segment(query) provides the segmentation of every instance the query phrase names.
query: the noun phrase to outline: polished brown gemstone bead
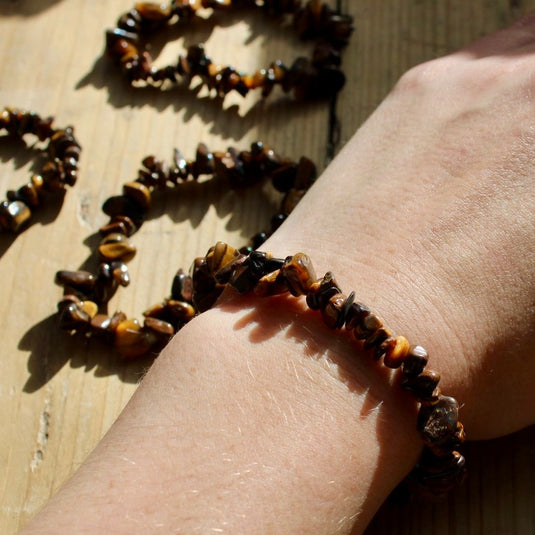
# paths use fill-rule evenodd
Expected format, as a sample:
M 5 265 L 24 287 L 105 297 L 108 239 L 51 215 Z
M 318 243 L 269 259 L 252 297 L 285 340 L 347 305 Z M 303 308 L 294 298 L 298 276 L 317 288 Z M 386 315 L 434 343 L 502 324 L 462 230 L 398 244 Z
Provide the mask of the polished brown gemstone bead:
M 135 9 L 139 14 L 143 21 L 153 22 L 157 22 L 159 23 L 167 21 L 171 16 L 171 9 L 164 4 L 160 4 L 149 2 L 139 2 L 135 4 Z
M 437 372 L 429 370 L 425 370 L 417 376 L 404 377 L 401 383 L 402 388 L 411 392 L 420 400 L 427 401 L 433 400 L 436 396 L 435 390 L 440 380 L 440 376 Z
M 121 355 L 126 358 L 133 358 L 141 356 L 148 352 L 153 345 L 157 342 L 157 338 L 148 331 L 142 329 L 138 321 L 134 319 L 126 319 L 119 323 L 115 330 L 115 346 Z
M 126 216 L 136 223 L 136 226 L 139 226 L 138 222 L 143 220 L 144 214 L 147 211 L 141 205 L 128 196 L 124 195 L 119 195 L 110 197 L 103 203 L 102 208 L 103 212 L 111 217 Z
M 88 329 L 91 319 L 91 317 L 83 310 L 73 302 L 63 306 L 59 314 L 59 324 L 61 329 L 73 332 L 77 331 L 81 331 L 83 332 Z
M 98 312 L 98 306 L 95 302 L 87 300 L 82 302 L 79 308 L 84 312 L 92 319 Z
M 110 264 L 106 262 L 101 262 L 98 267 L 97 274 L 93 294 L 96 301 L 101 304 L 106 303 L 113 297 L 119 285 L 112 272 Z
M 170 299 L 165 304 L 166 310 L 170 312 L 171 316 L 183 323 L 190 321 L 195 316 L 196 312 L 195 308 L 191 303 L 187 302 Z
M 281 203 L 281 212 L 288 215 L 293 211 L 299 202 L 304 196 L 307 190 L 290 189 L 286 194 L 283 199 Z
M 459 407 L 457 401 L 452 397 L 440 395 L 436 403 L 429 405 L 421 405 L 418 415 L 417 423 L 417 427 L 422 435 L 424 442 L 428 445 L 434 445 L 443 443 L 454 435 L 457 429 Z
M 306 300 L 308 307 L 314 310 L 323 309 L 326 305 L 331 297 L 336 294 L 341 292 L 332 272 L 327 272 L 324 277 L 315 281 L 311 286 L 306 296 Z
M 112 277 L 118 284 L 124 287 L 128 286 L 130 282 L 130 277 L 127 266 L 124 262 L 120 261 L 114 261 L 109 264 Z
M 361 303 L 357 302 L 353 302 L 349 308 L 346 315 L 345 326 L 347 330 L 354 330 L 357 326 L 361 326 L 366 316 L 370 314 L 370 309 L 366 306 Z
M 217 242 L 215 246 L 209 250 L 206 256 L 206 265 L 209 272 L 213 275 L 223 268 L 229 263 L 241 256 L 238 250 L 223 242 Z
M 115 331 L 116 330 L 111 328 L 111 318 L 105 314 L 97 314 L 90 320 L 91 334 L 103 337 L 111 338 Z
M 215 280 L 219 284 L 227 284 L 233 279 L 236 274 L 238 269 L 246 262 L 247 256 L 240 251 L 238 255 L 233 259 L 222 267 L 213 275 Z
M 284 294 L 288 292 L 287 283 L 281 275 L 280 270 L 276 270 L 260 278 L 254 288 L 254 294 L 260 297 L 265 297 Z
M 149 188 L 143 184 L 139 182 L 133 181 L 135 182 L 128 182 L 123 185 L 123 192 L 125 196 L 132 198 L 143 210 L 147 210 L 150 208 L 151 200 L 151 193 Z
M 417 484 L 421 486 L 419 490 L 430 497 L 441 496 L 448 492 L 462 483 L 466 475 L 466 462 L 464 456 L 457 451 L 451 451 L 443 456 L 436 456 L 428 449 L 424 447 L 424 451 L 418 464 L 412 474 L 415 479 Z
M 125 40 L 135 45 L 139 44 L 139 36 L 137 33 L 124 30 L 124 29 L 117 28 L 115 29 L 106 31 L 106 47 L 107 51 L 113 58 L 117 59 L 117 51 L 115 47 L 117 42 L 120 41 Z
M 95 276 L 90 272 L 83 270 L 74 271 L 66 270 L 61 270 L 55 273 L 55 283 L 61 286 L 68 286 L 85 293 L 90 292 L 93 290 L 95 283 Z
M 124 234 L 116 233 L 107 235 L 103 238 L 98 248 L 99 253 L 102 258 L 106 260 L 120 260 L 126 262 L 130 260 L 135 256 L 136 248 Z
M 409 347 L 409 351 L 405 360 L 403 364 L 402 370 L 404 375 L 408 377 L 413 377 L 418 375 L 423 372 L 428 361 L 428 353 L 422 346 L 414 345 Z
M 40 201 L 37 188 L 31 182 L 17 189 L 17 196 L 27 205 L 32 208 L 39 207 Z
M 305 253 L 299 253 L 287 258 L 281 268 L 281 276 L 287 283 L 289 291 L 295 296 L 306 294 L 311 290 L 316 278 L 316 274 L 310 258 Z
M 383 327 L 383 322 L 375 313 L 370 312 L 370 313 L 365 315 L 361 322 L 354 328 L 353 332 L 355 337 L 360 340 L 364 340 L 368 338 L 375 332 L 379 329 Z
M 399 336 L 388 338 L 381 346 L 381 348 L 384 352 L 384 362 L 385 366 L 395 369 L 400 367 L 405 360 L 409 352 L 410 343 L 404 336 L 399 335 Z
M 19 232 L 29 220 L 31 216 L 30 208 L 23 202 L 19 200 L 13 201 L 5 201 L 0 204 L 0 226 L 14 233 Z
M 179 269 L 176 273 L 173 279 L 171 291 L 171 298 L 175 300 L 185 301 L 191 303 L 193 298 L 193 284 L 191 276 L 186 273 L 183 269 Z
M 116 221 L 112 220 L 107 224 L 101 227 L 99 231 L 102 236 L 106 236 L 113 233 L 120 233 L 128 236 L 127 229 L 122 221 Z
M 144 322 L 144 326 L 153 330 L 154 331 L 164 335 L 171 336 L 174 334 L 174 329 L 172 325 L 168 322 L 149 316 L 145 318 Z
M 217 284 L 212 274 L 207 266 L 206 258 L 202 257 L 199 257 L 194 260 L 191 273 L 193 283 L 194 293 L 193 301 L 196 308 L 200 313 L 211 308 L 223 290 L 224 286 Z
M 327 326 L 334 329 L 339 329 L 344 325 L 346 314 L 354 299 L 354 292 L 352 292 L 348 298 L 342 293 L 338 293 L 332 296 L 325 307 L 321 310 L 323 319 Z
M 363 347 L 365 350 L 374 349 L 374 357 L 376 360 L 380 359 L 384 352 L 379 348 L 383 343 L 387 339 L 392 336 L 392 332 L 388 328 L 384 327 L 381 327 L 373 331 L 367 331 L 368 333 L 366 337 L 364 338 Z
M 64 309 L 63 308 L 71 304 L 75 304 L 76 306 L 80 308 L 81 307 L 83 302 L 77 295 L 71 294 L 67 294 L 62 297 L 62 298 L 57 304 L 57 308 L 59 313 L 60 312 Z
M 160 302 L 156 304 L 147 309 L 143 312 L 143 316 L 148 317 L 152 317 L 160 319 L 164 318 L 166 315 L 166 311 L 165 302 Z

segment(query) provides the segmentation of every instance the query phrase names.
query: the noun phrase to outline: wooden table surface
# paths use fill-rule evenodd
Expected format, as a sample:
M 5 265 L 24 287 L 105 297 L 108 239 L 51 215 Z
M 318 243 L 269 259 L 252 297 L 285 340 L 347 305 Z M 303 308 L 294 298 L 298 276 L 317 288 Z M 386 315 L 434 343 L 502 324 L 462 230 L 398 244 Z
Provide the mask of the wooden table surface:
M 113 27 L 118 16 L 133 6 L 131 0 L 0 0 L 0 106 L 13 106 L 55 116 L 57 126 L 72 125 L 83 148 L 78 184 L 67 192 L 62 203 L 45 207 L 33 225 L 16 237 L 0 234 L 0 425 L 0 533 L 14 535 L 84 460 L 119 414 L 151 360 L 123 361 L 103 345 L 59 332 L 55 312 L 61 290 L 52 282 L 57 269 L 76 269 L 86 264 L 98 239 L 96 233 L 106 219 L 100 209 L 103 199 L 120 192 L 123 183 L 135 177 L 142 158 L 149 153 L 170 160 L 174 146 L 191 158 L 200 140 L 213 149 L 245 148 L 258 138 L 290 158 L 308 154 L 323 168 L 328 158 L 329 104 L 292 103 L 277 92 L 264 103 L 254 94 L 244 100 L 230 96 L 222 102 L 183 88 L 165 92 L 128 89 L 103 53 L 105 28 Z M 342 59 L 348 82 L 338 99 L 339 149 L 379 103 L 402 73 L 411 66 L 453 50 L 535 8 L 535 0 L 345 0 L 341 10 L 354 14 L 356 31 Z M 530 428 L 510 437 L 466 446 L 471 470 L 466 484 L 444 503 L 384 506 L 368 529 L 368 534 L 535 534 L 535 428 Z M 115 296 L 111 306 L 135 316 L 170 293 L 171 278 L 178 267 L 186 267 L 218 239 L 240 245 L 265 225 L 274 209 L 273 198 L 258 191 L 236 194 L 204 187 L 164 199 L 134 239 L 139 253 L 129 265 L 133 283 Z M 191 43 L 203 41 L 213 58 L 251 72 L 278 57 L 289 63 L 303 46 L 288 33 L 262 17 L 229 15 L 212 19 L 181 34 L 171 33 L 169 42 L 152 42 L 158 65 L 171 61 Z M 0 142 L 0 190 L 16 189 L 28 180 L 37 152 L 3 137 Z

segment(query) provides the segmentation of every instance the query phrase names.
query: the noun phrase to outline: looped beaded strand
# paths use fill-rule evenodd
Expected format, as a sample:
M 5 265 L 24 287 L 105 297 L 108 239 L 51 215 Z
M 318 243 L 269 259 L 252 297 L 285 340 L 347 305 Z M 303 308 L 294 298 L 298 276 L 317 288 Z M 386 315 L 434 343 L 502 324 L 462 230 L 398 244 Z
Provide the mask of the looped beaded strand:
M 348 296 L 343 293 L 331 272 L 327 272 L 323 277 L 317 279 L 311 259 L 301 252 L 283 259 L 274 258 L 271 253 L 253 251 L 247 255 L 219 241 L 204 257 L 195 260 L 193 274 L 193 301 L 214 302 L 213 287 L 227 284 L 242 294 L 252 292 L 261 298 L 289 293 L 296 297 L 305 296 L 308 307 L 319 312 L 328 328 L 350 332 L 358 343 L 359 349 L 369 353 L 378 361 L 382 359 L 384 366 L 399 370 L 401 388 L 411 393 L 418 403 L 417 428 L 425 446 L 418 463 L 406 479 L 409 490 L 433 496 L 443 495 L 463 481 L 466 472 L 464 456 L 457 450 L 465 440 L 464 428 L 459 419 L 459 403 L 452 397 L 443 395 L 439 386 L 440 376 L 437 372 L 427 369 L 428 355 L 426 350 L 418 345 L 411 345 L 405 336 L 394 334 L 375 313 L 363 304 L 355 301 L 355 293 L 351 292 Z
M 57 272 L 55 282 L 64 288 L 64 298 L 58 303 L 59 323 L 61 328 L 73 334 L 77 332 L 90 336 L 99 336 L 111 342 L 122 356 L 129 358 L 137 357 L 148 352 L 158 352 L 179 329 L 197 314 L 211 307 L 224 287 L 207 279 L 202 296 L 194 297 L 193 278 L 180 268 L 173 280 L 170 296 L 145 311 L 143 325 L 119 311 L 108 317 L 107 304 L 120 286 L 129 286 L 130 277 L 126 263 L 136 255 L 136 248 L 129 238 L 138 230 L 150 208 L 152 194 L 176 187 L 188 180 L 196 180 L 201 175 L 213 175 L 213 179 L 223 180 L 232 189 L 247 187 L 268 178 L 275 189 L 283 194 L 279 210 L 272 218 L 269 229 L 256 234 L 248 245 L 241 249 L 244 254 L 261 245 L 294 208 L 316 178 L 316 165 L 304 156 L 297 162 L 281 157 L 260 142 L 254 142 L 249 151 L 238 151 L 232 147 L 224 152 L 212 152 L 202 143 L 198 145 L 195 160 L 188 160 L 176 149 L 171 166 L 153 156 L 145 157 L 137 179 L 123 184 L 123 194 L 108 198 L 103 205 L 103 210 L 111 220 L 99 230 L 102 238 L 98 248 L 99 262 L 97 272 L 61 270 Z M 195 269 L 197 284 L 202 277 L 202 267 Z
M 167 5 L 141 1 L 118 19 L 116 28 L 106 32 L 106 50 L 131 85 L 160 87 L 164 84 L 189 83 L 194 76 L 199 77 L 204 85 L 221 97 L 233 90 L 244 96 L 251 90 L 261 88 L 263 98 L 270 94 L 275 85 L 280 85 L 284 92 L 293 92 L 297 99 L 328 98 L 336 94 L 344 85 L 345 77 L 341 69 L 341 50 L 347 43 L 353 30 L 353 18 L 349 15 L 340 13 L 318 0 L 310 0 L 303 7 L 300 0 L 173 0 Z M 201 45 L 189 46 L 186 56 L 180 55 L 176 64 L 155 69 L 148 51 L 143 49 L 143 41 L 148 34 L 166 26 L 191 23 L 194 19 L 203 20 L 197 13 L 200 8 L 227 9 L 233 7 L 258 8 L 269 15 L 279 18 L 292 15 L 294 28 L 299 38 L 317 41 L 311 58 L 298 57 L 289 68 L 278 60 L 252 74 L 244 74 L 233 67 L 214 64 Z
M 0 131 L 5 130 L 9 135 L 21 138 L 28 134 L 34 135 L 38 141 L 50 140 L 44 150 L 47 158 L 38 174 L 32 174 L 30 181 L 18 189 L 7 191 L 7 200 L 0 202 L 0 231 L 18 232 L 26 226 L 31 218 L 32 212 L 43 203 L 46 193 L 55 194 L 62 193 L 67 186 L 72 186 L 76 183 L 78 172 L 78 162 L 82 148 L 73 135 L 73 128 L 69 126 L 64 128 L 52 128 L 53 117 L 43 118 L 34 112 L 24 111 L 14 108 L 6 107 L 0 113 Z

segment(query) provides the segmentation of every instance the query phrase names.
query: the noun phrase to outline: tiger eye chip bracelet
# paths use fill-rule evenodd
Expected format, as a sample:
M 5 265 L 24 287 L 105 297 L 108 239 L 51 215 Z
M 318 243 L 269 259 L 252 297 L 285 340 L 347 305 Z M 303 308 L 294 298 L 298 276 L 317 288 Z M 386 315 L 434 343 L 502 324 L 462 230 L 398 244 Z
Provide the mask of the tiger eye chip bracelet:
M 137 2 L 134 8 L 119 17 L 116 28 L 106 32 L 106 50 L 131 85 L 160 87 L 182 81 L 188 85 L 193 77 L 199 77 L 203 84 L 221 98 L 233 90 L 244 96 L 251 90 L 260 88 L 263 97 L 268 97 L 275 85 L 280 85 L 284 92 L 292 92 L 297 99 L 329 98 L 337 93 L 345 84 L 345 77 L 341 69 L 341 50 L 347 43 L 353 31 L 353 18 L 349 15 L 340 13 L 318 0 L 310 0 L 303 6 L 300 0 L 173 0 L 167 5 L 148 2 Z M 293 17 L 293 26 L 299 38 L 316 41 L 311 58 L 298 57 L 289 68 L 278 60 L 252 74 L 245 74 L 230 66 L 217 65 L 208 57 L 202 45 L 189 46 L 186 56 L 180 55 L 176 63 L 160 68 L 155 68 L 151 58 L 143 43 L 147 36 L 162 28 L 172 25 L 186 25 L 204 20 L 197 12 L 201 8 L 210 8 L 214 10 L 227 10 L 232 7 L 261 9 L 263 13 L 282 21 L 287 16 Z
M 130 238 L 141 226 L 150 208 L 152 194 L 177 187 L 180 183 L 197 180 L 200 175 L 212 175 L 211 180 L 221 180 L 231 189 L 245 188 L 268 178 L 275 190 L 283 194 L 279 210 L 272 218 L 269 229 L 256 234 L 249 245 L 242 247 L 242 253 L 247 253 L 258 247 L 286 218 L 316 178 L 316 165 L 304 156 L 297 162 L 281 157 L 261 142 L 254 142 L 248 151 L 238 151 L 231 147 L 225 152 L 212 152 L 202 143 L 198 145 L 195 160 L 186 160 L 179 150 L 175 150 L 171 166 L 153 156 L 145 157 L 136 180 L 124 184 L 122 195 L 112 196 L 104 202 L 102 209 L 111 219 L 99 230 L 102 238 L 98 248 L 98 267 L 95 274 L 85 270 L 61 270 L 56 273 L 55 282 L 63 287 L 64 296 L 58 304 L 59 326 L 68 332 L 100 337 L 112 343 L 123 357 L 134 358 L 149 352 L 157 353 L 180 328 L 198 313 L 210 308 L 223 289 L 223 285 L 206 279 L 202 294 L 194 295 L 192 277 L 180 268 L 173 279 L 170 296 L 144 312 L 143 326 L 137 319 L 130 319 L 122 312 L 118 311 L 109 317 L 107 313 L 107 304 L 120 286 L 127 286 L 131 280 L 126 263 L 134 257 L 136 249 Z M 194 270 L 198 285 L 203 277 L 203 266 Z
M 424 448 L 418 463 L 406 479 L 407 488 L 416 493 L 432 496 L 441 496 L 462 482 L 465 475 L 465 459 L 458 449 L 465 439 L 463 426 L 459 419 L 459 404 L 453 397 L 443 395 L 439 386 L 440 374 L 427 369 L 428 355 L 426 350 L 418 345 L 411 345 L 404 336 L 394 334 L 375 313 L 363 304 L 355 301 L 355 292 L 344 295 L 331 272 L 327 272 L 322 278 L 317 278 L 310 259 L 307 255 L 300 253 L 281 259 L 275 258 L 269 253 L 255 251 L 245 254 L 219 241 L 204 257 L 195 260 L 193 275 L 193 301 L 202 300 L 213 295 L 213 286 L 229 285 L 242 294 L 252 292 L 261 298 L 289 293 L 295 297 L 304 296 L 310 309 L 319 311 L 325 324 L 331 329 L 344 330 L 352 334 L 358 343 L 359 349 L 371 354 L 376 361 L 382 360 L 385 367 L 399 370 L 399 383 L 402 388 L 412 393 L 418 404 L 417 428 L 423 440 Z
M 46 194 L 61 194 L 67 186 L 72 186 L 76 183 L 81 146 L 74 137 L 72 127 L 60 128 L 52 128 L 53 117 L 43 118 L 34 112 L 24 111 L 14 108 L 6 107 L 0 113 L 0 131 L 5 130 L 8 135 L 21 138 L 27 134 L 32 134 L 40 141 L 49 140 L 45 150 L 46 160 L 38 174 L 32 174 L 29 182 L 18 189 L 7 191 L 7 200 L 0 202 L 0 231 L 20 232 L 28 223 L 33 213 L 44 201 Z

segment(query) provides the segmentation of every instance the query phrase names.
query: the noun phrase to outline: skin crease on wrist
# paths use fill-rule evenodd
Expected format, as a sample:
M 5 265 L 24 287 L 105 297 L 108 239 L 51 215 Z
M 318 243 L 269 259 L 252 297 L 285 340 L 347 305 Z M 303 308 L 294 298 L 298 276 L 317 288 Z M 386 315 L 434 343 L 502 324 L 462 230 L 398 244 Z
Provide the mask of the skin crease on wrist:
M 404 76 L 374 114 L 352 138 L 285 223 L 262 248 L 282 257 L 301 251 L 310 255 L 319 276 L 331 269 L 345 293 L 356 290 L 358 300 L 370 306 L 393 330 L 430 351 L 429 368 L 441 372 L 444 394 L 455 396 L 462 405 L 461 418 L 471 438 L 489 438 L 516 430 L 535 421 L 533 326 L 535 322 L 535 279 L 531 274 L 535 259 L 535 99 L 535 15 L 450 56 L 417 67 Z M 80 470 L 23 533 L 96 533 L 114 525 L 113 533 L 360 533 L 393 487 L 415 463 L 420 443 L 415 431 L 415 403 L 380 365 L 358 352 L 347 333 L 333 333 L 299 300 L 282 298 L 263 300 L 227 294 L 218 307 L 198 317 L 179 333 L 156 361 L 118 421 Z

